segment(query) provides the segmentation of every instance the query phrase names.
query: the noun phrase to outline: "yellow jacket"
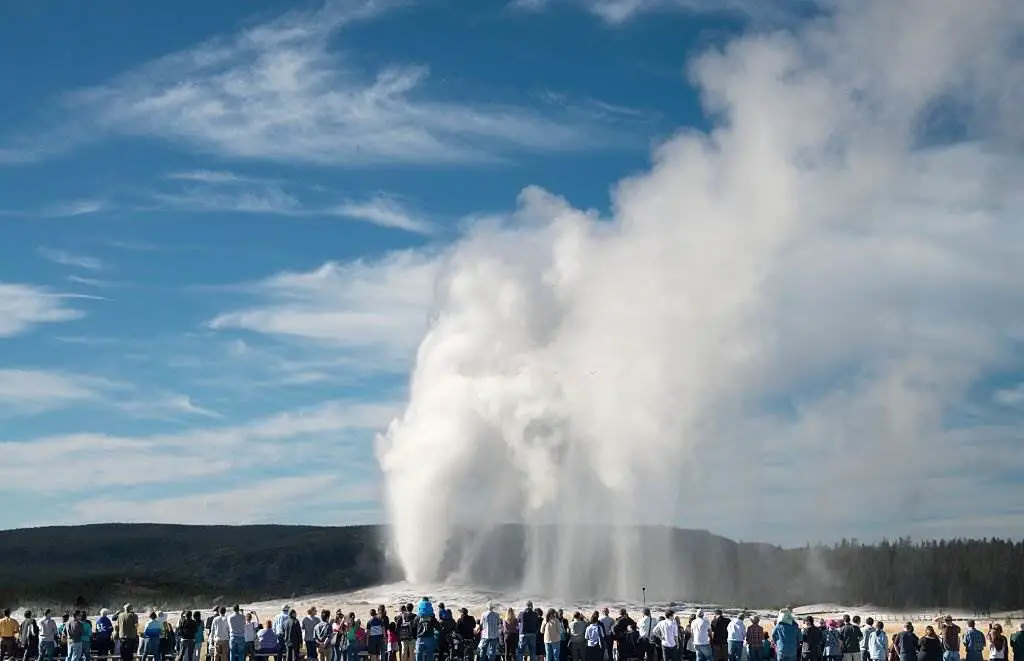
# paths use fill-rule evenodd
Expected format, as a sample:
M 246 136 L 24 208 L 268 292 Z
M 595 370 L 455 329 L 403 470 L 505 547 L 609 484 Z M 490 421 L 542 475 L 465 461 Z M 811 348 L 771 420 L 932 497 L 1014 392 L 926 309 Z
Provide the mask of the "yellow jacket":
M 20 627 L 17 621 L 10 617 L 0 618 L 0 638 L 17 638 L 20 633 Z

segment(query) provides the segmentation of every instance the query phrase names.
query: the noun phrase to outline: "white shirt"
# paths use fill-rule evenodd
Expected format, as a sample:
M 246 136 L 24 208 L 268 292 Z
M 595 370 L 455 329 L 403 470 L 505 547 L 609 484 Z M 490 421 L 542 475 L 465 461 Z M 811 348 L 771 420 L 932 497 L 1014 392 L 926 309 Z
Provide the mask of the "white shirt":
M 228 617 L 221 615 L 219 615 L 211 621 L 211 641 L 229 641 L 229 630 Z
M 696 617 L 691 625 L 691 629 L 694 645 L 710 645 L 710 623 L 705 619 L 701 617 Z
M 480 617 L 480 635 L 482 640 L 498 640 L 500 633 L 500 617 L 495 611 L 489 610 Z
M 273 632 L 279 636 L 282 636 L 284 623 L 288 620 L 289 616 L 287 612 L 283 612 L 278 614 L 272 623 Z
M 236 612 L 227 617 L 229 633 L 231 637 L 244 637 L 246 622 L 245 617 L 241 612 Z
M 257 635 L 257 622 L 254 620 L 250 621 L 247 621 L 244 628 L 244 634 L 246 642 L 255 642 Z
M 638 630 L 640 637 L 649 639 L 654 629 L 655 621 L 652 616 L 644 616 L 639 623 Z
M 728 626 L 728 641 L 733 642 L 743 642 L 745 638 L 745 626 L 742 620 L 735 618 L 730 623 Z
M 657 637 L 661 639 L 662 646 L 668 648 L 675 648 L 677 644 L 678 634 L 678 626 L 673 617 L 662 620 L 655 626 L 655 630 Z

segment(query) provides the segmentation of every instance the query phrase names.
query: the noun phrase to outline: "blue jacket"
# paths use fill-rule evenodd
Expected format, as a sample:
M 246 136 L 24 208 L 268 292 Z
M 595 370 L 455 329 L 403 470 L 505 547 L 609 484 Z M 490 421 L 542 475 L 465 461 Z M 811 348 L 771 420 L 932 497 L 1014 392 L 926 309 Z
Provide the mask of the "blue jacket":
M 778 657 L 795 658 L 798 654 L 799 646 L 802 640 L 802 635 L 798 626 L 794 623 L 790 623 L 780 622 L 774 629 L 772 633 L 772 640 L 775 644 L 778 651 Z
M 421 618 L 434 615 L 433 607 L 431 602 L 425 599 L 421 599 L 417 606 L 416 613 Z

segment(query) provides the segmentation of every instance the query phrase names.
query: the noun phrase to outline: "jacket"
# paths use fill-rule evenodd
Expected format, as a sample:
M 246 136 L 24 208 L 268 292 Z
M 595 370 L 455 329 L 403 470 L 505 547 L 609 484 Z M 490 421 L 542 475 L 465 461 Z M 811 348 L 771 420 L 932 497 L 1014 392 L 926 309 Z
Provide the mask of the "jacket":
M 299 621 L 295 618 L 289 617 L 282 626 L 282 636 L 284 647 L 296 648 L 301 646 L 303 642 L 303 630 Z

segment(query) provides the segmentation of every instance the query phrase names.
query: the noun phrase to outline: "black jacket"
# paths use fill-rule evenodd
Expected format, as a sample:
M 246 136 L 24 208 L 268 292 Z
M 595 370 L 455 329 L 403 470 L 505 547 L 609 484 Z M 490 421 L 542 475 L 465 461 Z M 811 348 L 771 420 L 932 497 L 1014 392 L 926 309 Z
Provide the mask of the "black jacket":
M 295 648 L 301 647 L 304 639 L 301 623 L 293 617 L 289 617 L 284 623 L 282 627 L 282 635 L 283 643 L 286 647 Z

